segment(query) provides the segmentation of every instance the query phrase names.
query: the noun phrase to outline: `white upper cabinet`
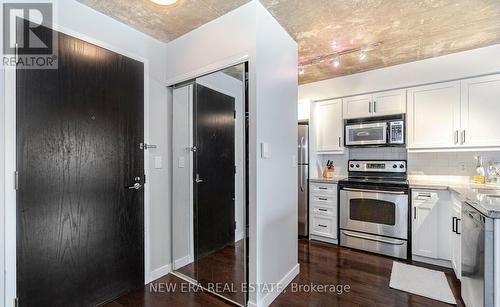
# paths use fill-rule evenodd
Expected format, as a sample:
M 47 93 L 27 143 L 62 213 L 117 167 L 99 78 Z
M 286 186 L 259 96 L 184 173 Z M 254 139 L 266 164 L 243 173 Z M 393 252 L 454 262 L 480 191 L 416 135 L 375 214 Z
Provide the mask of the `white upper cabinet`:
M 462 80 L 461 83 L 462 100 L 461 127 L 461 142 L 463 146 L 486 147 L 500 146 L 500 129 L 497 127 L 500 120 L 500 75 L 494 75 Z
M 401 90 L 397 90 L 374 93 L 374 94 L 354 96 L 345 98 L 343 99 L 344 119 L 359 118 L 377 116 L 381 116 L 406 113 L 406 89 Z
M 399 90 L 380 92 L 373 95 L 373 99 L 372 106 L 373 115 L 380 116 L 390 115 L 397 114 L 401 114 L 406 112 L 406 89 L 402 89 L 404 90 Z
M 341 152 L 343 149 L 343 131 L 342 108 L 342 99 L 334 99 L 331 100 L 314 103 L 313 116 L 311 122 L 315 134 L 316 152 Z
M 408 89 L 407 125 L 408 129 L 408 149 L 414 149 L 439 148 L 447 148 L 454 147 L 459 145 L 460 118 L 460 82 L 449 82 L 411 88 Z
M 372 95 L 360 95 L 358 96 L 348 97 L 343 99 L 344 119 L 356 118 L 360 118 L 372 116 Z

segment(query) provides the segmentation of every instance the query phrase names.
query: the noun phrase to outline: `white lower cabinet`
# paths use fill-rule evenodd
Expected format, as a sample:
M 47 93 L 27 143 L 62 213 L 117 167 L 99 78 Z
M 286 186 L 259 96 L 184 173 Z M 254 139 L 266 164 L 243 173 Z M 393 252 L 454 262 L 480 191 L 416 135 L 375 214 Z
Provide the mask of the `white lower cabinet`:
M 438 190 L 412 189 L 412 250 L 413 260 L 430 263 L 431 264 L 449 267 L 453 269 L 458 279 L 461 279 L 461 227 L 460 223 L 461 219 L 461 202 L 457 194 L 452 193 L 448 190 Z
M 461 216 L 461 202 L 456 194 L 452 193 L 451 201 L 452 213 L 452 232 L 453 230 L 451 242 L 452 247 L 451 252 L 451 259 L 452 267 L 458 279 L 461 279 Z
M 412 196 L 412 214 L 412 254 L 414 255 L 432 258 L 437 258 L 438 252 L 438 236 L 437 238 L 439 218 L 438 207 L 437 203 L 439 200 L 437 194 L 438 193 L 422 191 L 413 191 Z
M 310 227 L 310 238 L 331 243 L 337 243 L 337 184 L 327 183 L 310 183 L 309 209 Z
M 414 189 L 412 192 L 412 254 L 430 259 L 449 261 L 451 260 L 451 240 L 452 229 L 450 203 L 450 194 L 448 190 L 426 190 Z

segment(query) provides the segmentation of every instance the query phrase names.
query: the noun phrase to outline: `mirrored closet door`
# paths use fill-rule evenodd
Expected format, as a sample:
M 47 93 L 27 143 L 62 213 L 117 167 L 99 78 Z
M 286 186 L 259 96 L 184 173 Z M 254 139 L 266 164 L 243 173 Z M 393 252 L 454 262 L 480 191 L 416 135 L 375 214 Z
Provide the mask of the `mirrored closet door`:
M 173 91 L 173 129 L 172 137 L 173 159 L 173 181 L 172 234 L 173 248 L 172 253 L 174 270 L 177 275 L 239 305 L 246 305 L 247 298 L 245 293 L 247 256 L 246 233 L 246 146 L 245 138 L 246 132 L 246 95 L 245 64 L 240 64 L 196 79 L 175 87 Z

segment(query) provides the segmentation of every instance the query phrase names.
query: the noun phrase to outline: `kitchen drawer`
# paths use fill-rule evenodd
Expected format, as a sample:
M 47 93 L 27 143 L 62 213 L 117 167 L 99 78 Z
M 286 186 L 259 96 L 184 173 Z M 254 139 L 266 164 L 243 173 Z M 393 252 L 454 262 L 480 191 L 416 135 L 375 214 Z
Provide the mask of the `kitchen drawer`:
M 330 238 L 337 239 L 337 220 L 335 217 L 319 216 L 312 216 L 311 219 L 312 223 L 311 228 L 311 234 Z
M 312 206 L 316 205 L 323 206 L 335 207 L 337 200 L 337 195 L 333 195 L 327 196 L 323 195 L 319 196 L 315 195 L 311 195 L 310 198 L 310 202 Z
M 312 214 L 316 216 L 326 216 L 333 217 L 337 216 L 337 208 L 329 206 L 312 205 Z
M 330 196 L 337 195 L 337 185 L 335 184 L 331 184 L 325 183 L 327 184 L 317 183 L 311 183 L 310 186 L 310 195 L 321 195 Z

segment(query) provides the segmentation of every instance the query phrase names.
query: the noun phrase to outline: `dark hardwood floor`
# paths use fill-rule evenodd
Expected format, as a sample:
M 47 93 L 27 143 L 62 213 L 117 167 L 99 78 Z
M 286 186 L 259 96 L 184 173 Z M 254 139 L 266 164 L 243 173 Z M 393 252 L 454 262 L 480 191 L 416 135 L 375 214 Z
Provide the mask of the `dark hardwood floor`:
M 209 284 L 230 285 L 232 287 L 224 289 L 222 286 L 217 293 L 233 301 L 244 304 L 245 300 L 245 294 L 242 290 L 241 285 L 246 282 L 244 273 L 245 269 L 244 262 L 245 261 L 244 246 L 245 240 L 240 240 L 232 244 L 227 246 L 198 260 L 179 269 L 178 272 L 196 280 L 203 286 L 207 288 Z
M 389 288 L 390 275 L 394 259 L 307 240 L 299 240 L 299 251 L 300 273 L 291 283 L 297 285 L 316 285 L 331 284 L 339 286 L 349 285 L 350 291 L 340 294 L 328 292 L 295 292 L 291 285 L 273 302 L 272 306 L 399 306 L 450 306 L 434 300 Z M 184 281 L 174 276 L 169 274 L 140 289 L 119 298 L 106 306 L 111 307 L 129 307 L 192 306 L 231 306 L 211 295 L 198 291 L 183 291 L 182 286 L 187 287 Z M 447 278 L 459 306 L 464 306 L 460 296 L 460 283 L 455 277 L 453 271 L 420 263 L 412 263 L 416 265 L 443 271 Z M 175 291 L 167 292 L 164 286 L 162 291 L 154 291 L 153 285 L 176 286 Z M 161 286 L 156 288 L 162 290 Z

